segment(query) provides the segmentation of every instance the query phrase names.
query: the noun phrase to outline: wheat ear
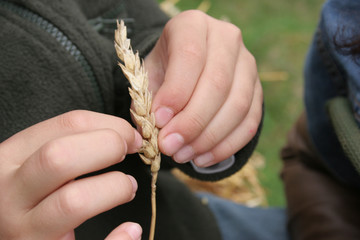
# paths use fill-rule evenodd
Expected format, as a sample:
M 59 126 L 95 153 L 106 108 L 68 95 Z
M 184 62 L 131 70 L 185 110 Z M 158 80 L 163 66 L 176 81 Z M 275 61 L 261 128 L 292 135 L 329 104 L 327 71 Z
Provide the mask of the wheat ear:
M 138 52 L 134 53 L 130 43 L 130 39 L 127 39 L 127 31 L 123 21 L 117 23 L 117 29 L 115 32 L 115 47 L 118 57 L 123 63 L 118 63 L 124 74 L 130 83 L 129 93 L 133 101 L 133 106 L 134 110 L 130 109 L 132 115 L 136 121 L 137 125 L 141 127 L 143 138 L 143 144 L 139 154 L 144 163 L 151 166 L 152 181 L 151 182 L 151 197 L 152 215 L 149 239 L 153 240 L 154 238 L 156 218 L 156 183 L 161 160 L 160 153 L 158 146 L 158 129 L 155 125 L 155 118 L 154 113 L 151 113 L 152 95 L 148 88 L 148 76 L 143 63 L 140 59 Z

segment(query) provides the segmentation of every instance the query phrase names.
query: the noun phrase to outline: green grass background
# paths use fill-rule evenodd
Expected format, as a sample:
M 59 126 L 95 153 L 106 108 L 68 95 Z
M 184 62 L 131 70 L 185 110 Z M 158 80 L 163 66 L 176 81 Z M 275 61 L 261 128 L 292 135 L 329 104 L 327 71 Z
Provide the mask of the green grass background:
M 281 162 L 279 156 L 280 149 L 284 145 L 287 133 L 296 119 L 303 109 L 302 95 L 303 91 L 303 66 L 305 57 L 319 18 L 321 7 L 325 0 L 276 0 L 272 1 L 266 0 L 209 0 L 210 6 L 207 13 L 216 18 L 221 18 L 225 17 L 242 30 L 244 43 L 257 60 L 258 69 L 260 73 L 273 72 L 285 73 L 288 77 L 285 81 L 270 81 L 266 78 L 262 79 L 265 102 L 265 115 L 263 131 L 256 151 L 263 155 L 266 161 L 264 166 L 259 173 L 260 180 L 267 193 L 269 206 L 285 206 L 285 201 L 282 183 L 279 175 L 281 167 Z M 196 9 L 203 0 L 181 0 L 175 5 L 182 10 Z

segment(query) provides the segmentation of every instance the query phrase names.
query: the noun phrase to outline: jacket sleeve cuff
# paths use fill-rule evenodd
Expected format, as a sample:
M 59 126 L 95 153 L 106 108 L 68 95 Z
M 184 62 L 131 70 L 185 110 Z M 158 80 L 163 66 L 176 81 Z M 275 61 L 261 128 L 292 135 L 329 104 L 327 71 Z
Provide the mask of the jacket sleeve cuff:
M 195 178 L 199 180 L 208 181 L 216 181 L 221 180 L 232 175 L 237 172 L 245 165 L 252 154 L 258 142 L 262 127 L 263 123 L 264 111 L 264 106 L 263 111 L 262 119 L 260 123 L 256 134 L 252 140 L 244 147 L 234 155 L 220 163 L 216 164 L 213 166 L 205 168 L 201 168 L 197 167 L 194 163 L 190 162 L 185 164 L 181 164 L 177 163 L 168 157 L 164 159 L 171 165 L 178 168 L 183 172 L 191 177 Z

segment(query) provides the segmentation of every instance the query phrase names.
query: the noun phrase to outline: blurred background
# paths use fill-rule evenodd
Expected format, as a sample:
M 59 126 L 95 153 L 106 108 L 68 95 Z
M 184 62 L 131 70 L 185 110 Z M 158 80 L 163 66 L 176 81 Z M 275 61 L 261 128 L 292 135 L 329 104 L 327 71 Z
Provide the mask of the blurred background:
M 303 67 L 306 54 L 318 21 L 321 8 L 325 0 L 278 0 L 272 1 L 264 0 L 158 0 L 165 11 L 172 15 L 187 9 L 199 9 L 216 18 L 231 22 L 239 27 L 242 31 L 244 43 L 257 60 L 258 69 L 263 86 L 265 102 L 265 118 L 261 137 L 255 154 L 257 159 L 263 160 L 263 164 L 257 164 L 256 175 L 265 194 L 267 205 L 272 206 L 284 206 L 285 202 L 282 183 L 280 177 L 281 162 L 279 153 L 286 140 L 287 133 L 296 119 L 303 109 Z

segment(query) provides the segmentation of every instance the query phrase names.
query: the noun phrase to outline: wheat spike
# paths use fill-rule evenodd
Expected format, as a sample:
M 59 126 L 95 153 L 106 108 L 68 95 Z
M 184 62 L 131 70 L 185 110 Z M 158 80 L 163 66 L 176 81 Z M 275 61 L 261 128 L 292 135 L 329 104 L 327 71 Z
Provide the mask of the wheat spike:
M 138 52 L 134 53 L 130 43 L 130 39 L 127 39 L 127 32 L 126 27 L 123 21 L 117 23 L 117 30 L 115 30 L 115 47 L 117 54 L 122 63 L 118 63 L 124 74 L 130 83 L 129 93 L 133 101 L 134 109 L 130 109 L 132 115 L 136 121 L 137 125 L 141 127 L 143 139 L 143 144 L 139 154 L 144 163 L 151 166 L 152 181 L 151 182 L 151 196 L 152 214 L 149 240 L 153 240 L 154 238 L 156 218 L 156 184 L 159 168 L 160 170 L 161 155 L 158 146 L 158 129 L 155 125 L 155 118 L 154 113 L 151 113 L 152 95 L 148 88 L 148 76 L 143 63 L 140 59 Z

